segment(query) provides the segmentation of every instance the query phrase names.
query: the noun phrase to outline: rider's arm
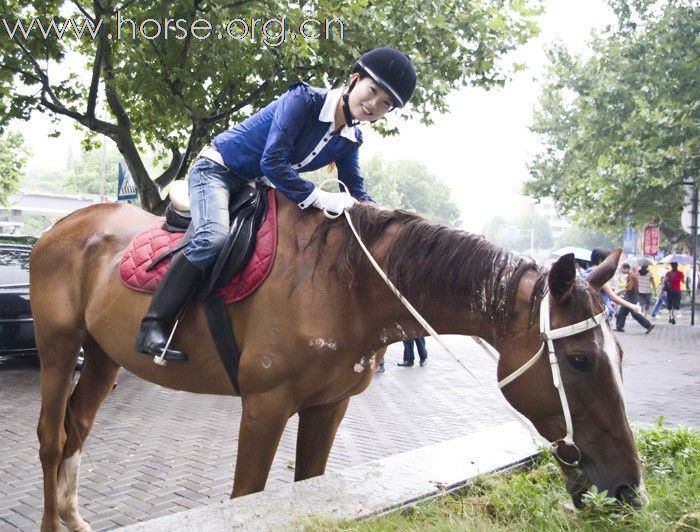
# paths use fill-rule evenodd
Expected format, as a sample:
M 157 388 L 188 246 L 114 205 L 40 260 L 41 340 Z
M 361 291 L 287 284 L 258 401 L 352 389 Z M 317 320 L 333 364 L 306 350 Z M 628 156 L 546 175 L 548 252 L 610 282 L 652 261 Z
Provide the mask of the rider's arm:
M 374 201 L 364 187 L 364 179 L 361 173 L 359 163 L 359 143 L 352 151 L 337 160 L 336 165 L 338 172 L 338 179 L 346 185 L 350 194 L 359 201 Z
M 304 125 L 313 111 L 308 88 L 302 84 L 298 84 L 281 97 L 275 110 L 272 122 L 260 163 L 261 171 L 286 197 L 297 204 L 301 204 L 313 192 L 315 187 L 312 182 L 303 178 L 290 162 L 291 153 Z
M 638 304 L 631 303 L 618 296 L 611 287 L 609 283 L 605 283 L 602 288 L 607 294 L 612 301 L 621 306 L 624 306 L 637 313 L 641 312 L 641 308 Z

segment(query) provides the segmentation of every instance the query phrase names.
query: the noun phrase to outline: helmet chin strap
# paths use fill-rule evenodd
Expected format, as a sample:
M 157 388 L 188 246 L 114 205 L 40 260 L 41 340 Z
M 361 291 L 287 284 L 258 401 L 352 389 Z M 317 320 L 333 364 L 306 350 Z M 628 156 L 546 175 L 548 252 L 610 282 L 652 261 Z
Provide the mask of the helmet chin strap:
M 346 124 L 351 127 L 359 124 L 359 121 L 355 119 L 350 110 L 349 103 L 349 96 L 356 83 L 357 79 L 353 80 L 348 89 L 342 96 L 343 102 L 342 110 L 343 112 Z

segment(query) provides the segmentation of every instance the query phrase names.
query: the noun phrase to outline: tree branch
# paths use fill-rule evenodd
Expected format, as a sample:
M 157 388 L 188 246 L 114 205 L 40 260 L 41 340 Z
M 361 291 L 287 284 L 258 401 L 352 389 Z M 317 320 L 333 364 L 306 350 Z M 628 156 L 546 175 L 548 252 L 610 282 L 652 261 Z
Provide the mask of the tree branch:
M 86 114 L 90 119 L 95 119 L 95 111 L 97 100 L 97 96 L 99 87 L 100 77 L 105 49 L 105 42 L 108 37 L 105 32 L 101 32 L 94 60 L 91 81 L 88 97 Z
M 87 11 L 78 1 L 79 0 L 71 0 L 72 2 L 84 16 L 88 19 L 94 24 L 96 20 L 94 16 L 90 15 Z
M 161 188 L 163 187 L 172 181 L 178 176 L 181 167 L 185 158 L 176 148 L 171 148 L 171 160 L 167 169 L 156 178 L 155 181 Z M 185 155 L 187 155 L 186 151 Z
M 271 83 L 284 69 L 283 64 L 278 60 L 276 69 L 264 82 L 259 85 L 257 89 L 252 92 L 244 99 L 226 110 L 213 115 L 203 118 L 203 125 L 208 126 L 220 121 L 243 108 L 251 103 L 266 91 Z
M 103 59 L 104 71 L 105 93 L 109 107 L 117 119 L 117 124 L 130 130 L 130 119 L 120 100 L 113 83 L 114 81 L 114 68 L 111 51 L 111 46 L 106 35 L 104 33 L 101 37 L 104 43 Z
M 4 63 L 0 64 L 0 69 L 6 70 L 13 74 L 19 74 L 33 80 L 37 83 L 42 84 L 42 79 L 31 72 L 17 68 L 8 66 Z

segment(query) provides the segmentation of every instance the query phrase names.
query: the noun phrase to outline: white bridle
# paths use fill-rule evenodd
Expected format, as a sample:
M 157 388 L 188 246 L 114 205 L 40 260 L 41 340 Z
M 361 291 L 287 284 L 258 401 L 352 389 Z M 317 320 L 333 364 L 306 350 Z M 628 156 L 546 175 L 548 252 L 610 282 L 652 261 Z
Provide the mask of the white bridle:
M 580 450 L 574 442 L 573 437 L 573 427 L 571 415 L 554 347 L 553 340 L 559 339 L 575 335 L 598 326 L 606 321 L 607 314 L 605 310 L 598 314 L 583 321 L 556 329 L 550 329 L 550 315 L 549 294 L 545 293 L 540 306 L 540 337 L 543 343 L 537 353 L 521 367 L 499 382 L 499 388 L 503 388 L 527 371 L 539 358 L 544 352 L 546 345 L 549 356 L 549 361 L 552 374 L 553 383 L 558 392 L 561 403 L 566 425 L 566 436 L 550 443 L 550 450 L 563 464 L 573 467 L 578 467 L 581 456 Z M 558 452 L 559 443 L 563 443 L 575 449 L 578 455 L 576 460 L 569 462 L 563 459 Z
M 560 371 L 553 344 L 553 340 L 575 335 L 600 325 L 606 320 L 607 314 L 605 310 L 594 316 L 578 323 L 552 330 L 550 326 L 550 315 L 549 294 L 546 290 L 540 306 L 540 337 L 543 343 L 537 353 L 521 367 L 510 375 L 499 382 L 499 388 L 502 388 L 520 376 L 536 363 L 547 345 L 554 387 L 558 390 L 566 425 L 566 436 L 550 443 L 550 450 L 559 461 L 567 466 L 578 467 L 581 456 L 580 450 L 574 442 L 573 437 L 573 427 L 570 410 L 563 385 Z M 377 272 L 400 301 L 430 335 L 445 349 L 448 354 L 478 381 L 472 373 L 442 340 L 438 334 L 406 299 L 388 278 L 362 241 L 346 209 L 344 215 L 358 243 Z M 558 451 L 559 443 L 563 443 L 575 449 L 578 455 L 576 460 L 569 462 L 562 458 Z M 471 337 L 494 360 L 498 360 L 485 343 L 479 337 Z M 333 214 L 324 210 L 324 214 L 329 218 L 337 218 L 341 213 Z M 517 419 L 529 429 L 526 423 L 516 415 Z M 345 184 L 339 181 L 343 188 L 347 191 Z M 326 182 L 335 180 L 326 180 L 319 186 L 323 186 Z

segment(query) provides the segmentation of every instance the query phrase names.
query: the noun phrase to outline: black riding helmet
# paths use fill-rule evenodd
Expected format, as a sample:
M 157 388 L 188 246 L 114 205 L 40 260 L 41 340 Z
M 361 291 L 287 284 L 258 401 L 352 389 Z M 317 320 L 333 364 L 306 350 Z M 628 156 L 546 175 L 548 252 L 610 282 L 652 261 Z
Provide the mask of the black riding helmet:
M 403 107 L 413 95 L 417 81 L 416 72 L 409 57 L 405 54 L 393 48 L 384 47 L 371 50 L 363 55 L 354 66 L 352 73 L 359 72 L 369 77 L 390 95 L 395 107 Z M 350 93 L 354 86 L 354 82 L 343 97 L 344 103 L 344 112 L 348 123 L 355 122 L 350 113 L 347 101 Z

